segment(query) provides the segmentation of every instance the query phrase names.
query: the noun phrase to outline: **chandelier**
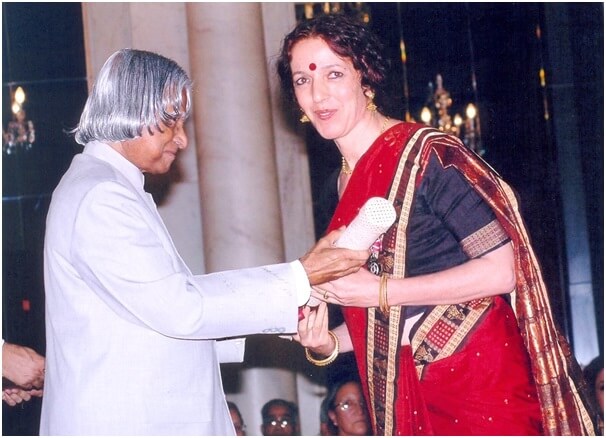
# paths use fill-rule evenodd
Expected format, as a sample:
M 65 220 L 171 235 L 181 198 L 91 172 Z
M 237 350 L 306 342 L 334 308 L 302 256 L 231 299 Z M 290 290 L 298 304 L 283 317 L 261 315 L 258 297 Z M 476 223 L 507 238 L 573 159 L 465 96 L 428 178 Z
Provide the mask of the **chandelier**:
M 35 129 L 32 121 L 26 119 L 26 114 L 23 105 L 26 99 L 25 93 L 22 87 L 18 87 L 14 93 L 11 107 L 13 118 L 8 124 L 7 129 L 3 131 L 3 154 L 10 155 L 20 151 L 26 151 L 32 148 L 35 138 Z
M 369 23 L 370 19 L 370 13 L 368 5 L 362 2 L 300 2 L 295 4 L 295 11 L 298 22 L 311 19 L 319 15 L 338 13 L 344 13 L 344 14 L 356 17 L 365 23 Z
M 469 103 L 466 108 L 464 117 L 457 113 L 452 118 L 450 114 L 450 108 L 453 102 L 450 93 L 444 88 L 442 76 L 439 73 L 436 77 L 436 82 L 435 91 L 432 83 L 429 83 L 431 107 L 427 105 L 423 107 L 420 114 L 420 118 L 423 123 L 435 127 L 444 132 L 460 137 L 466 147 L 472 150 L 481 156 L 485 152 L 482 146 L 480 131 L 480 126 L 479 115 L 476 107 L 473 103 Z

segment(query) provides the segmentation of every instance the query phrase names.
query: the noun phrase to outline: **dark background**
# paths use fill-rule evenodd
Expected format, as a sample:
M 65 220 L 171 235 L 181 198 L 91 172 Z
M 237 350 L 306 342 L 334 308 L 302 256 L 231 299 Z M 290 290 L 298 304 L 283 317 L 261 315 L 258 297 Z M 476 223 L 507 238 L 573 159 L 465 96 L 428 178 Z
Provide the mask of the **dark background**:
M 572 59 L 563 60 L 557 53 L 548 53 L 546 41 L 560 30 L 544 26 L 553 9 L 542 3 L 366 3 L 371 27 L 380 35 L 393 62 L 391 115 L 402 119 L 407 108 L 415 119 L 428 98 L 428 86 L 439 72 L 454 101 L 452 111 L 462 113 L 466 103 L 475 100 L 480 111 L 485 158 L 519 193 L 525 217 L 550 290 L 556 319 L 565 330 L 569 329 L 567 274 L 557 158 L 554 124 L 570 124 L 571 120 L 553 113 L 548 121 L 544 117 L 544 97 L 550 110 L 552 95 L 559 91 L 550 84 L 551 73 L 559 68 L 573 71 L 574 105 L 568 109 L 576 114 L 577 125 L 569 127 L 579 131 L 586 210 L 578 212 L 587 216 L 599 344 L 603 353 L 603 3 L 558 3 L 568 19 Z M 45 217 L 50 194 L 79 146 L 64 132 L 76 125 L 87 94 L 81 10 L 80 3 L 3 3 L 3 84 L 3 128 L 8 124 L 12 94 L 19 84 L 26 91 L 25 111 L 36 127 L 36 141 L 32 150 L 2 157 L 3 183 L 3 338 L 7 341 L 27 345 L 44 354 L 44 299 L 42 269 L 42 251 Z M 314 201 L 318 199 L 327 175 L 341 164 L 335 149 L 309 129 L 307 134 Z M 35 400 L 13 409 L 3 404 L 3 435 L 37 435 L 40 399 Z M 406 43 L 409 99 L 404 100 L 402 67 L 399 50 L 400 31 Z M 547 89 L 540 87 L 537 73 L 542 66 L 547 72 Z M 320 235 L 326 225 L 318 214 L 315 231 Z M 472 67 L 478 80 L 476 94 L 471 86 Z M 331 369 L 342 376 L 345 371 L 338 361 Z M 536 27 L 542 28 L 542 38 L 537 38 Z
M 36 140 L 32 149 L 2 156 L 2 237 L 3 241 L 2 332 L 4 341 L 30 346 L 41 354 L 45 354 L 44 323 L 44 300 L 42 254 L 45 221 L 50 195 L 79 146 L 63 131 L 75 127 L 87 96 L 83 33 L 80 3 L 2 3 L 2 121 L 4 130 L 11 117 L 11 99 L 17 86 L 21 86 L 27 95 L 24 106 L 28 119 L 33 121 L 36 129 Z M 38 435 L 41 399 L 34 398 L 29 402 L 12 408 L 3 403 L 2 435 Z

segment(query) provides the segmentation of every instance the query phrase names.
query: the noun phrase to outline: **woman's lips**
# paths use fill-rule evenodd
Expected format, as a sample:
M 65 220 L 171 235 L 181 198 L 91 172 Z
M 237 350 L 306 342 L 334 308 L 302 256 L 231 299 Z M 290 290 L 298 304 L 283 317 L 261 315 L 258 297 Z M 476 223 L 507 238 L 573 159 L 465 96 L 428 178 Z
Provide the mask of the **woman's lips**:
M 330 119 L 336 112 L 336 110 L 322 110 L 320 111 L 314 111 L 315 115 L 316 113 L 317 118 L 323 121 Z

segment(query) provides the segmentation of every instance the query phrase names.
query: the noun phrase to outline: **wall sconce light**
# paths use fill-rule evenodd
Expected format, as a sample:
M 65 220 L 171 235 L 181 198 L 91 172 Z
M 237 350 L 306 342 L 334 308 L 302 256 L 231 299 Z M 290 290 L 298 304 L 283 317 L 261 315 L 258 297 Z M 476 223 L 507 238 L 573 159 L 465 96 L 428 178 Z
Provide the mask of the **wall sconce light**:
M 422 122 L 430 126 L 436 127 L 442 131 L 461 138 L 463 142 L 467 147 L 480 155 L 484 153 L 481 144 L 479 116 L 476 106 L 471 102 L 467 105 L 464 117 L 457 113 L 451 118 L 449 111 L 453 102 L 449 92 L 443 86 L 442 76 L 439 73 L 436 77 L 436 88 L 430 98 L 433 103 L 434 111 L 427 105 L 423 107 L 420 114 L 420 118 Z M 430 90 L 433 90 L 433 84 L 430 83 Z
M 19 150 L 30 150 L 35 140 L 35 129 L 32 120 L 26 120 L 26 114 L 24 108 L 24 103 L 27 99 L 23 88 L 19 86 L 14 93 L 11 108 L 13 115 L 13 120 L 9 121 L 7 129 L 3 131 L 3 153 L 9 155 L 15 153 Z

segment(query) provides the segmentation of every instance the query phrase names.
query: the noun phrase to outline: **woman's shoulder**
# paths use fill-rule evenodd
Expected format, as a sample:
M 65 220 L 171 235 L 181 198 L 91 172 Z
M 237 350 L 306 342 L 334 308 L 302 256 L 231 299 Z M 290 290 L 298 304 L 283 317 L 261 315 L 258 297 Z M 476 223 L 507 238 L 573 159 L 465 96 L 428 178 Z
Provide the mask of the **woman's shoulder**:
M 387 142 L 394 142 L 399 143 L 406 142 L 410 139 L 421 134 L 426 135 L 430 133 L 441 133 L 441 131 L 422 123 L 402 121 L 397 119 L 388 119 L 384 133 L 384 137 Z

